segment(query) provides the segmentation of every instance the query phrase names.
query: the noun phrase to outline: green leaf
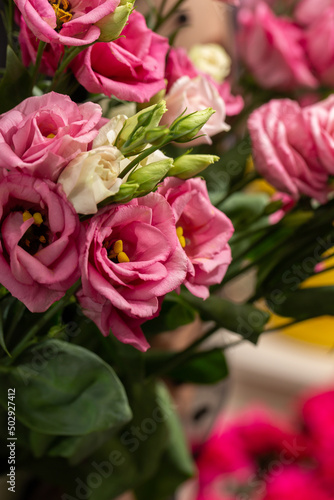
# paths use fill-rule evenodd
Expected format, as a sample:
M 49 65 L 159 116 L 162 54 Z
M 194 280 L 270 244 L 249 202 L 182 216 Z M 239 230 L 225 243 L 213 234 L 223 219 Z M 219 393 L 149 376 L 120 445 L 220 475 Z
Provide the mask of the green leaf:
M 280 316 L 292 318 L 299 320 L 304 320 L 325 315 L 334 316 L 334 286 L 328 286 L 326 287 L 316 287 L 300 289 L 289 293 L 287 292 L 281 295 L 279 301 L 270 301 L 269 304 L 271 309 Z
M 31 78 L 29 73 L 10 46 L 7 47 L 6 71 L 0 82 L 0 113 L 3 113 L 14 107 L 23 100 L 31 95 Z
M 224 212 L 231 220 L 236 230 L 241 229 L 249 228 L 249 225 L 260 217 L 264 212 L 269 202 L 269 196 L 263 193 L 255 194 L 250 194 L 238 192 L 229 197 L 229 198 L 217 207 Z
M 148 336 L 158 334 L 162 332 L 169 331 L 193 322 L 196 317 L 196 310 L 186 301 L 179 295 L 173 292 L 166 295 L 162 305 L 160 313 L 158 317 L 146 322 L 142 327 L 144 334 Z
M 164 452 L 160 460 L 159 467 L 154 476 L 136 489 L 135 493 L 138 500 L 164 500 L 171 497 L 179 485 L 193 476 L 195 472 L 194 464 L 189 450 L 185 440 L 184 434 L 177 415 L 173 412 L 171 412 L 167 421 L 166 421 L 169 438 L 167 448 Z M 160 398 L 164 400 L 166 405 L 171 405 L 170 396 L 165 388 L 161 385 L 160 390 Z
M 168 377 L 179 382 L 198 384 L 214 384 L 228 376 L 228 368 L 224 354 L 221 349 L 214 349 L 209 351 L 203 351 L 196 353 L 180 366 L 168 372 Z M 163 364 L 166 363 L 175 356 L 176 352 L 156 351 L 147 354 L 146 359 L 147 375 L 154 374 L 156 370 L 160 369 Z
M 192 307 L 196 308 L 204 321 L 214 321 L 221 327 L 236 333 L 253 343 L 257 343 L 258 339 L 271 315 L 249 304 L 236 304 L 220 297 L 212 295 L 204 301 L 194 296 L 188 292 L 183 291 L 182 296 L 190 303 Z
M 1 373 L 0 404 L 7 406 L 7 390 L 10 386 L 16 389 L 16 418 L 29 428 L 44 434 L 57 435 L 84 435 L 97 431 L 118 427 L 126 423 L 131 417 L 131 413 L 123 387 L 111 367 L 93 353 L 81 347 L 57 340 L 47 340 L 28 350 L 18 360 L 19 364 L 7 367 L 7 373 Z

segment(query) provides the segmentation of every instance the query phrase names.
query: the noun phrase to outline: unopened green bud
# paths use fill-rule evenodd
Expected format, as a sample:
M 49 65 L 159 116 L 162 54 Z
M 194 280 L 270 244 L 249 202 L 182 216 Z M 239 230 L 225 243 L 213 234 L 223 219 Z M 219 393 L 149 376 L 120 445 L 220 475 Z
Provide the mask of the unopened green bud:
M 157 104 L 149 107 L 139 112 L 126 120 L 122 129 L 116 138 L 115 145 L 124 155 L 135 154 L 143 150 L 147 143 L 145 136 L 147 129 L 157 128 L 163 115 L 166 111 L 166 103 L 162 100 Z
M 126 182 L 126 183 L 121 184 L 121 185 L 118 192 L 114 195 L 107 199 L 108 203 L 106 204 L 115 203 L 125 203 L 129 201 L 134 198 L 139 187 L 139 184 Z M 99 203 L 99 207 L 100 209 L 100 205 Z
M 151 163 L 143 167 L 138 168 L 130 174 L 128 178 L 128 182 L 139 184 L 139 188 L 137 192 L 136 191 L 136 196 L 142 196 L 154 190 L 158 183 L 166 176 L 173 164 L 173 160 L 171 158 L 167 158 L 167 159 Z
M 109 42 L 119 38 L 128 20 L 129 16 L 133 10 L 133 6 L 134 0 L 130 0 L 126 1 L 121 1 L 120 5 L 116 8 L 114 12 L 106 16 L 94 24 L 100 29 L 100 36 L 97 42 Z
M 168 128 L 162 127 L 156 127 L 156 128 L 148 130 L 145 135 L 145 140 L 149 143 L 153 145 L 159 145 L 162 141 L 170 132 Z
M 170 127 L 170 129 L 174 136 L 174 141 L 182 143 L 187 142 L 196 137 L 196 136 L 200 131 L 209 119 L 215 112 L 212 108 L 207 108 L 204 110 L 198 111 L 187 115 L 183 115 L 176 119 Z
M 198 174 L 207 168 L 211 164 L 219 160 L 219 156 L 200 154 L 196 155 L 192 155 L 186 154 L 175 159 L 174 164 L 170 170 L 168 175 L 172 176 L 177 177 L 184 180 L 192 177 Z

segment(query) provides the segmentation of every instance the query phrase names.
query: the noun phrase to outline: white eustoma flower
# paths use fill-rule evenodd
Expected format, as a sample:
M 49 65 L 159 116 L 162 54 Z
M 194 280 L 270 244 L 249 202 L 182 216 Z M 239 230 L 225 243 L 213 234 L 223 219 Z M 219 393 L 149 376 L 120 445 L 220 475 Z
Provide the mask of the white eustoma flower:
M 222 83 L 230 73 L 231 69 L 231 59 L 223 47 L 218 44 L 212 43 L 206 44 L 196 44 L 190 49 L 189 54 L 190 59 L 198 70 L 210 76 L 219 83 Z

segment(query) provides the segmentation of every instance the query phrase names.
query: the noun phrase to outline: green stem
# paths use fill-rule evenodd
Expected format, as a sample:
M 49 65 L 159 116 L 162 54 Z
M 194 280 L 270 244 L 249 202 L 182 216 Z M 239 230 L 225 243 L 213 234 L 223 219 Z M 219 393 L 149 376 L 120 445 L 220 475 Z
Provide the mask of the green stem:
M 156 24 L 154 27 L 153 31 L 157 31 L 168 19 L 170 19 L 179 8 L 185 0 L 178 0 L 170 10 L 163 17 L 162 12 L 163 9 L 160 9 L 160 13 L 159 13 Z M 164 7 L 164 5 L 165 1 L 164 3 L 163 1 L 162 7 Z
M 154 152 L 161 147 L 161 145 L 159 146 L 150 146 L 152 147 L 146 149 L 138 156 L 128 164 L 126 168 L 119 174 L 119 178 L 123 178 L 139 163 L 148 156 Z
M 41 329 L 46 326 L 49 321 L 53 318 L 53 316 L 63 309 L 67 304 L 71 298 L 74 293 L 80 288 L 81 284 L 81 280 L 78 280 L 66 293 L 62 299 L 57 302 L 54 306 L 49 308 L 39 321 L 36 322 L 30 329 L 22 340 L 15 347 L 12 352 L 12 358 L 13 360 L 19 356 L 25 349 L 28 344 L 32 338 L 36 336 Z
M 70 63 L 79 53 L 88 48 L 88 47 L 93 44 L 88 44 L 88 45 L 77 47 L 71 47 L 66 55 L 66 52 L 64 56 L 64 57 L 59 67 L 55 73 L 50 87 L 49 92 L 55 90 L 60 79 L 67 67 Z
M 188 359 L 193 353 L 199 345 L 217 331 L 219 328 L 215 325 L 199 338 L 197 339 L 184 350 L 178 353 L 161 367 L 159 370 L 154 373 L 154 375 L 148 378 L 154 377 L 155 378 L 160 376 L 165 375 L 172 370 L 176 368 L 181 364 L 188 360 Z
M 44 50 L 47 44 L 46 42 L 40 40 L 37 53 L 36 60 L 32 77 L 31 87 L 31 91 L 32 90 L 36 83 L 38 76 Z

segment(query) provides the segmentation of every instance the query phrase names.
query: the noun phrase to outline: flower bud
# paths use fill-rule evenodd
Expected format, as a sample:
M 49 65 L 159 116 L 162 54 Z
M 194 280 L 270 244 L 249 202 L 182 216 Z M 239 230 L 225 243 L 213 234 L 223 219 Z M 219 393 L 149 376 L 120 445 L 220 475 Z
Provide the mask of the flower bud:
M 181 143 L 187 142 L 196 137 L 196 136 L 206 123 L 209 119 L 215 112 L 212 108 L 206 108 L 205 110 L 197 111 L 188 115 L 178 117 L 172 124 L 170 127 L 170 129 L 174 137 L 173 141 Z
M 101 30 L 99 39 L 96 41 L 101 42 L 111 42 L 119 37 L 126 24 L 128 20 L 129 16 L 133 10 L 133 6 L 134 0 L 127 1 L 121 1 L 120 5 L 116 8 L 114 12 L 106 16 L 94 24 Z
M 120 186 L 120 187 L 118 192 L 114 195 L 109 198 L 99 205 L 99 208 L 108 204 L 115 203 L 125 203 L 130 201 L 134 198 L 139 187 L 139 184 L 133 183 L 125 183 Z
M 173 165 L 169 171 L 169 176 L 173 176 L 185 180 L 194 176 L 198 174 L 205 169 L 211 164 L 219 160 L 219 156 L 201 154 L 195 155 L 197 154 L 192 155 L 186 154 L 175 159 Z
M 128 182 L 136 183 L 139 184 L 139 188 L 137 192 L 136 191 L 136 196 L 142 196 L 154 190 L 158 183 L 166 176 L 173 164 L 173 160 L 171 158 L 167 158 L 156 162 L 150 163 L 144 167 L 139 168 L 134 171 L 130 174 L 128 178 Z
M 163 115 L 166 111 L 166 103 L 162 100 L 157 104 L 149 107 L 139 112 L 126 120 L 121 131 L 117 136 L 115 144 L 122 152 L 122 153 L 127 155 L 132 154 L 136 154 L 143 150 L 147 143 L 145 139 L 146 130 L 154 128 L 158 126 Z
M 162 127 L 156 127 L 156 128 L 146 131 L 145 136 L 145 140 L 150 144 L 155 145 L 159 145 L 162 141 L 170 132 L 168 128 Z

